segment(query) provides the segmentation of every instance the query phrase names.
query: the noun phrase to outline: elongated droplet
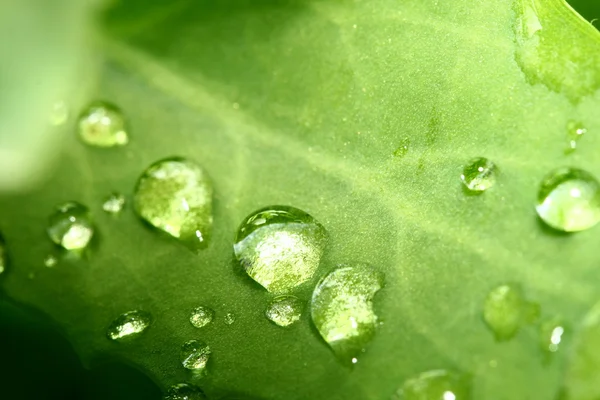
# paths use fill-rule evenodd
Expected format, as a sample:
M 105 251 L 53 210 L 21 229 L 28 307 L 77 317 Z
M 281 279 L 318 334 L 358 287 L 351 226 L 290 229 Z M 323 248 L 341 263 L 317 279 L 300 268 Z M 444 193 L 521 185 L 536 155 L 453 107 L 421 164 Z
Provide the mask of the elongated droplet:
M 464 168 L 461 177 L 462 182 L 468 190 L 475 192 L 482 192 L 492 187 L 495 183 L 497 170 L 495 164 L 488 160 L 487 158 L 480 157 L 470 160 L 469 162 Z
M 587 133 L 587 129 L 578 121 L 570 121 L 567 125 L 567 137 L 568 145 L 565 153 L 570 153 L 576 150 L 579 140 Z
M 76 202 L 68 202 L 57 207 L 56 211 L 50 216 L 49 223 L 47 230 L 49 236 L 53 242 L 68 250 L 81 250 L 88 246 L 94 233 L 94 230 L 89 211 L 86 207 Z
M 182 345 L 180 356 L 181 362 L 184 368 L 198 372 L 204 372 L 211 353 L 210 347 L 205 343 L 199 340 L 191 340 Z
M 405 381 L 402 388 L 397 392 L 397 400 L 466 400 L 471 398 L 470 378 L 466 375 L 451 371 L 441 369 L 437 370 L 427 371 Z
M 203 391 L 199 387 L 189 384 L 185 383 L 182 383 L 171 386 L 168 390 L 163 399 L 166 400 L 205 400 L 206 397 Z
M 94 102 L 83 111 L 80 116 L 78 122 L 79 134 L 82 141 L 90 146 L 103 147 L 107 147 L 122 146 L 128 143 L 128 134 L 125 127 L 125 119 L 120 109 L 114 105 L 106 102 Z
M 286 327 L 298 321 L 302 315 L 303 303 L 301 300 L 294 296 L 290 295 L 283 295 L 277 297 L 271 301 L 265 313 L 267 319 L 279 326 Z
M 539 189 L 536 210 L 539 216 L 546 224 L 555 229 L 567 232 L 576 232 L 591 228 L 600 221 L 600 184 L 592 175 L 585 171 L 573 168 L 565 167 L 553 171 L 545 177 Z
M 272 206 L 257 211 L 245 219 L 238 231 L 234 246 L 234 254 L 249 276 L 272 293 L 283 293 L 287 292 L 311 279 L 318 268 L 327 240 L 325 229 L 312 217 L 306 213 L 296 208 L 284 206 Z
M 197 328 L 201 328 L 209 324 L 213 321 L 214 317 L 214 310 L 204 306 L 200 306 L 193 309 L 189 320 L 192 325 Z
M 224 318 L 224 321 L 226 325 L 231 325 L 234 323 L 235 323 L 236 318 L 234 313 L 229 312 L 229 313 L 226 314 Z
M 117 193 L 113 193 L 107 197 L 104 201 L 102 207 L 105 212 L 112 214 L 117 214 L 121 212 L 125 205 L 126 200 L 123 194 Z
M 541 323 L 539 332 L 540 336 L 540 345 L 542 349 L 545 353 L 554 353 L 558 351 L 560 347 L 565 332 L 565 328 L 563 323 L 557 318 L 551 318 Z
M 311 317 L 316 327 L 324 339 L 343 362 L 354 364 L 358 361 L 358 357 L 375 335 L 378 318 L 373 309 L 373 297 L 383 287 L 384 275 L 366 264 L 356 264 L 351 266 L 342 265 L 324 277 L 316 286 L 313 293 L 311 303 Z
M 138 310 L 127 312 L 118 317 L 109 325 L 107 333 L 108 338 L 115 341 L 124 341 L 136 338 L 142 334 L 151 324 L 151 315 L 146 312 Z
M 212 211 L 212 202 L 213 188 L 206 174 L 200 166 L 189 160 L 181 158 L 168 158 L 154 163 L 144 171 L 137 183 L 133 201 L 135 210 L 140 217 L 156 228 L 161 230 L 193 247 L 200 248 L 206 247 L 209 238 L 213 220 Z
M 519 286 L 512 284 L 505 284 L 495 288 L 488 294 L 484 304 L 483 313 L 484 320 L 495 336 L 498 341 L 504 341 L 509 340 L 514 337 L 522 326 L 527 323 L 533 322 L 539 314 L 539 307 L 537 304 L 528 302 L 524 297 L 522 291 Z
M 6 243 L 3 237 L 0 234 L 0 275 L 6 271 L 8 260 L 6 248 Z

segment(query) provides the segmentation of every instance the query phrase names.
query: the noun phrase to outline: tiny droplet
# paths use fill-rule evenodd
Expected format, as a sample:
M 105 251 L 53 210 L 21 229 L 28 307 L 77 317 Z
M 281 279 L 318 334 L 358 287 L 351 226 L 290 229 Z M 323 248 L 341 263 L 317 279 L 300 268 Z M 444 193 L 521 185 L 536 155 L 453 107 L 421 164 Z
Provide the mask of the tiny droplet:
M 569 121 L 567 125 L 567 138 L 568 144 L 565 153 L 570 153 L 576 150 L 579 140 L 587 133 L 587 129 L 583 125 L 581 122 L 575 121 Z
M 230 325 L 231 325 L 234 323 L 235 323 L 236 318 L 234 313 L 233 313 L 230 312 L 225 315 L 224 320 L 225 324 Z
M 198 372 L 204 372 L 206 368 L 211 352 L 210 347 L 205 343 L 199 340 L 190 340 L 182 345 L 180 355 L 181 362 L 184 368 Z
M 138 310 L 123 313 L 113 321 L 109 326 L 107 332 L 108 338 L 114 341 L 123 341 L 136 338 L 142 334 L 151 324 L 151 315 L 146 312 Z
M 52 105 L 52 109 L 50 115 L 50 124 L 56 126 L 62 125 L 68 121 L 69 115 L 69 109 L 67 105 L 64 101 L 57 101 Z
M 302 301 L 296 297 L 291 295 L 283 295 L 275 298 L 271 301 L 265 313 L 266 317 L 275 324 L 282 327 L 286 327 L 298 321 L 302 314 L 302 310 L 304 305 Z
M 214 311 L 208 307 L 202 306 L 198 306 L 192 310 L 189 320 L 192 325 L 197 328 L 201 328 L 209 324 L 213 321 L 214 317 Z
M 163 399 L 166 400 L 205 400 L 206 397 L 203 391 L 198 387 L 190 384 L 184 383 L 172 385 L 168 390 Z
M 468 164 L 464 167 L 463 172 L 460 177 L 465 187 L 472 192 L 483 192 L 495 185 L 496 179 L 497 169 L 494 163 L 483 157 L 481 157 L 470 160 Z
M 90 146 L 101 147 L 107 147 L 122 146 L 128 143 L 129 139 L 125 126 L 125 119 L 120 109 L 115 105 L 105 102 L 94 102 L 85 109 L 81 114 L 78 121 L 79 135 L 82 141 Z
M 44 265 L 49 268 L 55 267 L 58 262 L 57 258 L 54 255 L 50 254 L 51 255 L 47 255 L 44 259 Z
M 470 378 L 466 375 L 452 371 L 440 369 L 425 372 L 406 380 L 401 388 L 397 392 L 398 399 L 403 400 L 465 400 L 471 398 L 471 387 Z
M 6 243 L 2 235 L 0 235 L 0 275 L 6 271 L 8 260 L 6 248 Z
M 564 335 L 565 331 L 565 327 L 558 318 L 552 318 L 542 322 L 540 326 L 539 332 L 540 338 L 540 345 L 543 351 L 547 353 L 554 353 L 558 351 Z
M 513 284 L 505 284 L 497 287 L 490 291 L 487 296 L 483 308 L 483 318 L 485 322 L 492 331 L 498 341 L 506 341 L 512 339 L 523 325 L 534 321 L 537 317 L 539 313 L 539 305 L 529 302 L 524 297 L 521 288 Z
M 398 158 L 402 158 L 408 153 L 410 144 L 410 140 L 407 138 L 405 138 L 401 140 L 399 145 L 394 152 L 393 155 Z
M 88 246 L 92 238 L 94 231 L 89 211 L 86 207 L 76 202 L 68 202 L 57 207 L 55 212 L 50 216 L 49 223 L 47 230 L 49 236 L 53 242 L 68 250 L 81 250 Z
M 106 197 L 102 206 L 103 210 L 108 213 L 113 214 L 117 214 L 121 212 L 125 205 L 126 201 L 125 196 L 119 193 L 113 193 Z

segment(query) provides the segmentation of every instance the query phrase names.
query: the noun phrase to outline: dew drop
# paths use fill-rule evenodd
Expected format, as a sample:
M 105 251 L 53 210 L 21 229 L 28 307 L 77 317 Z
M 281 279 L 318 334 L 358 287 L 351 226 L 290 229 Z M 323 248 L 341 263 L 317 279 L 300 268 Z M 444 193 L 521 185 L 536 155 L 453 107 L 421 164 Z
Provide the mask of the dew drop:
M 88 246 L 92 238 L 94 231 L 89 211 L 86 207 L 76 202 L 68 202 L 57 207 L 55 212 L 50 217 L 47 231 L 50 238 L 53 242 L 68 250 L 81 250 Z
M 192 325 L 197 328 L 201 328 L 209 324 L 213 321 L 214 317 L 214 310 L 204 306 L 200 306 L 193 309 L 189 319 Z
M 198 372 L 204 372 L 211 354 L 210 347 L 205 343 L 199 340 L 190 340 L 182 345 L 180 355 L 181 362 L 184 368 Z
M 287 292 L 311 279 L 317 270 L 327 241 L 325 229 L 310 215 L 296 208 L 284 206 L 274 206 L 264 208 L 253 213 L 245 219 L 239 229 L 235 240 L 234 251 L 236 257 L 249 276 L 272 293 L 283 293 Z
M 541 323 L 539 332 L 540 338 L 540 345 L 543 351 L 547 353 L 554 353 L 558 351 L 564 335 L 565 331 L 565 327 L 558 318 L 553 318 L 545 321 Z
M 495 185 L 497 169 L 494 163 L 485 158 L 480 157 L 470 160 L 469 162 L 464 168 L 460 178 L 467 189 L 473 192 L 483 192 Z
M 44 265 L 49 268 L 51 268 L 57 265 L 58 261 L 56 257 L 55 256 L 50 254 L 51 255 L 47 255 L 44 259 Z
M 437 370 L 427 371 L 405 381 L 401 389 L 397 391 L 397 400 L 465 400 L 471 398 L 470 378 L 466 375 L 451 371 L 441 369 Z
M 490 291 L 485 300 L 483 311 L 483 318 L 485 322 L 492 331 L 498 341 L 507 341 L 514 337 L 522 326 L 527 323 L 533 322 L 539 314 L 539 307 L 537 304 L 528 302 L 524 297 L 520 287 L 513 284 L 505 284 L 497 287 Z
M 52 106 L 50 114 L 50 124 L 55 126 L 59 126 L 65 124 L 69 117 L 69 109 L 67 105 L 64 101 L 56 101 Z
M 6 271 L 8 260 L 5 241 L 1 235 L 0 236 L 0 275 Z
M 168 390 L 163 399 L 166 400 L 205 400 L 206 396 L 202 390 L 196 386 L 190 384 L 184 383 L 172 385 Z
M 119 193 L 113 193 L 106 197 L 102 206 L 103 210 L 108 213 L 113 214 L 117 214 L 121 212 L 125 205 L 126 201 L 125 196 Z
M 231 325 L 234 323 L 235 323 L 236 318 L 234 313 L 233 313 L 230 312 L 225 315 L 224 320 L 225 324 L 230 325 Z
M 302 315 L 303 303 L 301 300 L 294 296 L 290 295 L 283 295 L 275 298 L 271 301 L 265 313 L 266 317 L 275 324 L 282 327 L 286 327 L 298 321 Z
M 569 121 L 567 125 L 567 137 L 568 145 L 565 151 L 566 153 L 570 153 L 576 150 L 579 140 L 587 133 L 587 129 L 580 122 L 576 121 Z
M 123 341 L 136 338 L 142 334 L 151 324 L 151 315 L 146 312 L 138 310 L 126 312 L 115 319 L 109 326 L 107 332 L 108 338 L 114 341 Z
M 165 232 L 191 246 L 197 248 L 205 248 L 209 239 L 213 220 L 212 211 L 212 202 L 213 188 L 204 170 L 197 164 L 189 160 L 181 158 L 167 158 L 154 163 L 143 172 L 137 183 L 133 200 L 135 210 L 140 217 L 156 228 Z
M 107 147 L 122 146 L 128 143 L 128 134 L 125 127 L 125 119 L 120 109 L 114 105 L 106 102 L 94 102 L 85 109 L 81 114 L 78 121 L 79 134 L 82 141 L 90 146 L 101 147 Z
M 334 352 L 343 362 L 354 364 L 353 359 L 358 359 L 374 336 L 378 325 L 378 318 L 373 309 L 373 297 L 383 287 L 384 275 L 366 264 L 341 265 L 321 279 L 314 290 L 311 302 L 311 317 L 318 331 Z
M 565 167 L 553 171 L 544 178 L 539 189 L 536 210 L 538 215 L 546 224 L 555 229 L 567 232 L 576 232 L 591 228 L 600 221 L 600 184 L 592 175 L 585 171 L 569 167 Z

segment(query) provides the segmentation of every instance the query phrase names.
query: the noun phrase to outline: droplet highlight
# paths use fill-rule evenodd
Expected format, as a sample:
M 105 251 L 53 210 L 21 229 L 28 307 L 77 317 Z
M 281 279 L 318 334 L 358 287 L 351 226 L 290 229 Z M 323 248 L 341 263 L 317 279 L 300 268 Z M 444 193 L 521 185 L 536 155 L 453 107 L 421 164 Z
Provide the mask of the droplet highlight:
M 556 353 L 559 349 L 565 333 L 565 327 L 561 320 L 557 318 L 552 318 L 542 322 L 539 329 L 540 341 L 540 345 L 542 350 L 547 353 Z
M 198 387 L 190 384 L 184 383 L 180 383 L 172 386 L 167 390 L 167 392 L 163 398 L 165 400 L 205 400 L 206 398 L 204 392 Z
M 575 121 L 569 121 L 567 125 L 567 140 L 568 144 L 565 153 L 571 153 L 576 150 L 579 142 L 587 132 L 587 130 L 581 122 Z
M 167 158 L 153 164 L 144 171 L 137 183 L 133 200 L 135 212 L 144 220 L 154 227 L 178 239 L 192 247 L 199 248 L 207 247 L 213 222 L 212 205 L 213 187 L 206 174 L 200 166 L 189 160 L 181 158 Z
M 398 390 L 396 400 L 465 400 L 471 398 L 471 386 L 470 379 L 467 375 L 452 371 L 440 369 L 438 370 L 427 371 L 405 381 L 402 387 Z
M 108 148 L 109 147 L 122 146 L 127 144 L 129 140 L 125 125 L 125 119 L 120 109 L 116 106 L 110 103 L 104 102 L 94 102 L 85 109 L 81 114 L 78 121 L 78 126 L 80 139 L 86 144 L 91 146 Z
M 201 328 L 206 326 L 212 322 L 214 318 L 214 310 L 204 306 L 200 306 L 193 309 L 190 316 L 189 320 L 192 325 L 197 328 Z
M 234 249 L 235 256 L 248 275 L 271 293 L 286 293 L 299 286 L 311 279 L 317 270 L 327 242 L 325 229 L 311 216 L 303 211 L 296 208 L 285 206 L 273 206 L 264 208 L 253 213 L 245 219 L 239 229 L 235 240 Z
M 102 209 L 106 212 L 110 214 L 116 214 L 120 213 L 123 209 L 125 205 L 126 201 L 125 196 L 119 193 L 113 193 L 104 199 L 104 201 L 102 205 Z
M 115 319 L 109 326 L 107 331 L 107 335 L 110 340 L 121 342 L 136 338 L 142 334 L 151 324 L 151 315 L 146 312 L 138 310 L 126 312 Z
M 536 210 L 538 215 L 546 224 L 555 229 L 566 232 L 577 232 L 591 228 L 600 221 L 600 185 L 594 176 L 583 170 L 565 167 L 553 171 L 544 178 L 539 188 Z
M 376 293 L 382 288 L 384 280 L 383 274 L 367 264 L 342 265 L 321 279 L 314 290 L 311 302 L 311 316 L 314 324 L 323 338 L 329 345 L 337 356 L 345 363 L 355 364 L 375 334 L 378 323 L 378 317 L 374 311 L 373 300 Z
M 539 315 L 539 306 L 526 300 L 520 287 L 514 284 L 505 284 L 497 287 L 490 291 L 485 300 L 483 311 L 483 319 L 495 336 L 498 341 L 506 341 L 512 339 L 523 325 L 535 321 Z
M 68 202 L 57 207 L 55 212 L 50 217 L 47 232 L 51 240 L 57 244 L 68 250 L 80 250 L 85 248 L 89 245 L 94 233 L 94 229 L 89 211 L 85 206 L 76 202 Z
M 204 373 L 211 353 L 210 347 L 205 343 L 199 340 L 190 340 L 182 345 L 180 355 L 181 362 L 184 368 L 198 372 Z
M 296 297 L 291 295 L 283 295 L 275 298 L 270 302 L 265 313 L 266 318 L 278 326 L 285 327 L 289 326 L 298 321 L 301 317 L 304 305 L 302 301 Z
M 465 187 L 472 192 L 483 192 L 494 186 L 496 179 L 497 169 L 494 163 L 484 157 L 481 157 L 470 160 L 468 164 L 464 167 L 463 172 L 460 177 Z

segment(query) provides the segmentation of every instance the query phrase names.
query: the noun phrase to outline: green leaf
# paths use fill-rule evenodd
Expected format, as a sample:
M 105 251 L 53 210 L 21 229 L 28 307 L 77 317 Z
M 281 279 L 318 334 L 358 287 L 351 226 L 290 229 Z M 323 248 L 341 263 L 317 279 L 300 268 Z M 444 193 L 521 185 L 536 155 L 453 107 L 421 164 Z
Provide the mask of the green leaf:
M 77 140 L 71 119 L 68 143 L 46 182 L 30 192 L 1 198 L 0 223 L 12 260 L 2 284 L 10 298 L 38 308 L 56 320 L 87 365 L 106 355 L 139 365 L 163 387 L 192 378 L 179 362 L 179 348 L 188 340 L 201 339 L 212 347 L 208 376 L 197 382 L 211 399 L 232 392 L 265 399 L 387 399 L 410 377 L 430 369 L 454 369 L 472 375 L 474 399 L 552 399 L 559 390 L 568 348 L 562 348 L 551 364 L 545 366 L 535 326 L 523 327 L 511 342 L 497 343 L 480 316 L 484 300 L 491 289 L 508 281 L 520 284 L 528 298 L 541 304 L 543 316 L 564 315 L 565 323 L 575 327 L 597 298 L 597 227 L 571 236 L 553 233 L 536 218 L 534 207 L 539 183 L 550 170 L 568 164 L 600 175 L 600 117 L 600 34 L 559 0 L 473 1 L 402 0 L 157 1 L 123 0 L 107 13 L 98 36 L 98 51 L 104 58 L 101 80 L 90 100 L 105 99 L 120 106 L 129 119 L 131 143 L 119 149 L 90 149 Z M 327 229 L 330 239 L 317 279 L 340 263 L 367 262 L 386 274 L 386 287 L 375 296 L 375 309 L 384 323 L 352 371 L 338 361 L 305 316 L 288 330 L 272 325 L 263 315 L 270 298 L 266 291 L 243 273 L 233 260 L 232 245 L 238 224 L 253 211 L 272 204 L 296 206 L 312 215 Z M 215 185 L 214 228 L 210 246 L 197 254 L 142 224 L 129 207 L 118 217 L 101 212 L 102 199 L 115 190 L 131 196 L 136 179 L 149 164 L 168 156 L 186 156 L 203 165 Z M 55 268 L 44 267 L 44 256 L 55 251 L 45 232 L 47 219 L 55 204 L 76 199 L 93 210 L 98 233 L 93 249 L 83 258 L 63 255 Z M 154 323 L 142 337 L 130 343 L 113 343 L 106 339 L 106 328 L 117 315 L 137 308 L 153 313 Z M 492 160 L 499 169 L 496 185 L 479 196 L 466 196 L 459 179 L 464 163 L 480 155 Z M 200 304 L 216 310 L 216 321 L 198 331 L 188 322 L 189 312 Z M 589 131 L 574 153 L 566 155 L 568 123 L 579 120 Z M 223 322 L 228 311 L 237 315 L 233 326 Z M 299 295 L 308 300 L 310 287 Z

